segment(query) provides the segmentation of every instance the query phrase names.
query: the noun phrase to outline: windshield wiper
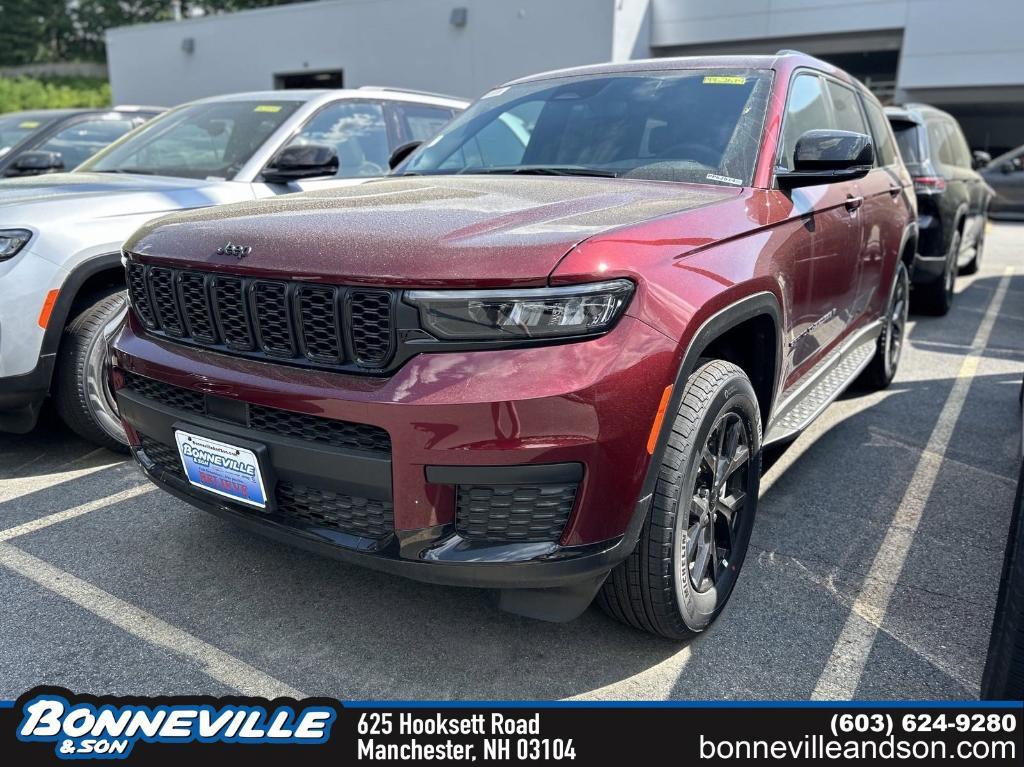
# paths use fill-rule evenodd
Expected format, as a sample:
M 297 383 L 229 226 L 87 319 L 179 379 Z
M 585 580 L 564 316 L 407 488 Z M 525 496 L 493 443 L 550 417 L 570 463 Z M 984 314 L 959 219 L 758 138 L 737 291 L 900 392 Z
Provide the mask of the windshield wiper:
M 124 174 L 151 175 L 158 175 L 154 171 L 136 168 L 116 168 L 112 169 L 96 170 L 91 172 L 101 173 Z
M 525 165 L 523 166 L 493 167 L 467 167 L 458 171 L 459 174 L 495 174 L 528 175 L 575 176 L 588 176 L 614 178 L 619 175 L 614 171 L 580 166 L 557 166 L 535 165 Z

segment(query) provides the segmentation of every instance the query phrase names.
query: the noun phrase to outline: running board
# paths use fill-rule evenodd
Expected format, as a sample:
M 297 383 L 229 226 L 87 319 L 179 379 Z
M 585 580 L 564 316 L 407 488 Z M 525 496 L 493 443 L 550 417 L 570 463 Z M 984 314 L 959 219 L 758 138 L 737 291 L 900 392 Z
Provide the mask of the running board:
M 808 380 L 801 384 L 778 405 L 765 433 L 764 444 L 785 441 L 796 437 L 848 387 L 869 364 L 877 349 L 877 340 L 883 327 L 881 321 L 876 321 L 860 331 L 816 366 L 808 375 Z

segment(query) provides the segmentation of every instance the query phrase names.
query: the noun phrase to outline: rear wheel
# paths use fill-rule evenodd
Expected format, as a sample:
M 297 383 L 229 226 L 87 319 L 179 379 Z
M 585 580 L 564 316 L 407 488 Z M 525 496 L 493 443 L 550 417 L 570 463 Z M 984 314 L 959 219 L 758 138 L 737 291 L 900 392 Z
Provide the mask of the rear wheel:
M 975 245 L 975 251 L 972 260 L 959 269 L 959 273 L 965 275 L 975 274 L 980 268 L 984 248 L 987 224 L 987 214 L 986 212 L 985 219 L 982 223 Z
M 685 639 L 704 630 L 722 610 L 734 587 L 747 550 L 756 509 L 760 472 L 761 423 L 756 396 L 748 378 L 739 367 L 722 360 L 704 361 L 688 379 L 665 453 L 661 459 L 654 499 L 635 551 L 609 575 L 598 597 L 599 604 L 613 617 L 637 628 L 673 639 Z
M 884 389 L 891 383 L 897 371 L 906 331 L 909 299 L 909 277 L 905 264 L 901 261 L 897 267 L 897 271 L 883 323 L 883 329 L 878 341 L 878 345 L 875 355 L 862 375 L 861 380 L 872 389 Z
M 917 303 L 924 312 L 934 315 L 943 316 L 948 313 L 951 308 L 955 293 L 955 280 L 958 272 L 957 263 L 961 242 L 962 234 L 958 229 L 953 235 L 942 276 L 938 281 L 930 284 L 919 286 L 915 289 Z
M 89 441 L 112 450 L 126 451 L 127 440 L 110 387 L 106 367 L 107 345 L 104 330 L 110 325 L 125 306 L 125 295 L 123 289 L 93 296 L 65 328 L 58 357 L 54 395 L 57 410 L 63 421 L 77 434 Z

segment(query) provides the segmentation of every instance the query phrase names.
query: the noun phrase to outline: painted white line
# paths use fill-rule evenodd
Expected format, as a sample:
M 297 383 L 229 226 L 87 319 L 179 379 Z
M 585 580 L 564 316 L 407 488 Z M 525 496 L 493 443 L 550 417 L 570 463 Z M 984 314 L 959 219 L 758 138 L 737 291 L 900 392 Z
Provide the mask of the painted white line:
M 104 461 L 75 470 L 54 472 L 28 478 L 0 480 L 0 502 L 8 502 L 41 490 L 48 489 L 60 483 L 81 478 L 124 462 L 123 458 L 116 456 L 111 456 Z
M 1006 295 L 1013 269 L 1007 267 L 984 315 L 914 472 L 841 633 L 812 693 L 812 699 L 850 699 L 856 693 L 875 639 L 884 619 L 923 513 L 934 486 L 955 426 L 966 400 L 970 386 Z
M 194 661 L 203 673 L 212 679 L 245 695 L 271 697 L 286 696 L 301 698 L 308 697 L 283 682 L 143 610 L 107 592 L 29 554 L 8 543 L 0 543 L 0 564 L 134 636 L 171 653 Z
M 74 518 L 130 499 L 156 490 L 155 486 L 147 483 L 128 489 L 107 497 L 91 501 L 73 508 L 47 515 L 7 529 L 0 530 L 0 542 L 5 542 L 17 537 L 28 534 L 60 522 Z

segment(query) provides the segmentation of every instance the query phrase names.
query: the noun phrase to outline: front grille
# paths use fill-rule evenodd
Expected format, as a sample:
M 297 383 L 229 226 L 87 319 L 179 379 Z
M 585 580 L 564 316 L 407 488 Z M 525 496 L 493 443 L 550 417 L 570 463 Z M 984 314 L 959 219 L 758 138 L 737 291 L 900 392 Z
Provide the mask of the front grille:
M 387 452 L 391 451 L 390 435 L 384 430 L 375 426 L 334 420 L 255 405 L 249 405 L 249 426 L 255 430 L 271 432 L 301 440 L 323 443 L 340 448 Z
M 201 415 L 206 413 L 205 397 L 202 393 L 165 383 L 129 372 L 124 372 L 125 379 L 128 388 L 143 397 L 154 400 L 169 407 Z
M 378 373 L 387 367 L 395 355 L 395 293 L 384 289 L 351 288 L 276 280 L 252 279 L 197 271 L 147 265 L 132 261 L 127 266 L 128 291 L 135 311 L 150 332 L 178 341 L 239 355 L 311 367 L 338 369 L 350 372 Z
M 505 542 L 556 542 L 560 539 L 573 507 L 577 488 L 577 483 L 528 486 L 500 485 L 493 486 L 471 485 L 459 485 L 456 530 L 464 538 L 498 543 Z
M 285 481 L 278 481 L 274 490 L 276 508 L 267 517 L 283 524 L 294 527 L 328 529 L 359 537 L 381 540 L 394 531 L 394 511 L 392 502 L 353 496 L 327 489 L 312 487 Z M 187 479 L 177 452 L 174 448 L 140 434 L 143 456 L 165 480 L 187 485 Z M 243 505 L 221 500 L 236 510 L 261 514 Z M 202 491 L 190 487 L 189 492 L 198 494 Z
M 257 431 L 267 432 L 308 442 L 315 442 L 338 448 L 385 453 L 391 453 L 390 436 L 386 430 L 376 426 L 342 421 L 256 405 L 247 405 L 249 427 Z M 200 415 L 207 415 L 206 396 L 202 393 L 154 380 L 128 371 L 124 371 L 126 388 L 145 398 L 153 400 L 169 407 Z

